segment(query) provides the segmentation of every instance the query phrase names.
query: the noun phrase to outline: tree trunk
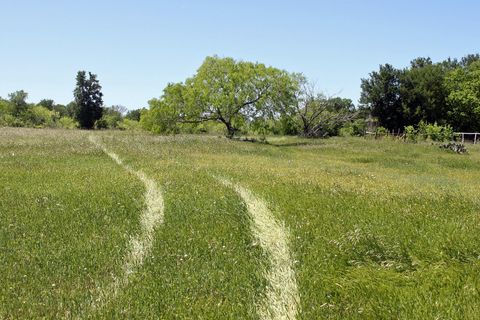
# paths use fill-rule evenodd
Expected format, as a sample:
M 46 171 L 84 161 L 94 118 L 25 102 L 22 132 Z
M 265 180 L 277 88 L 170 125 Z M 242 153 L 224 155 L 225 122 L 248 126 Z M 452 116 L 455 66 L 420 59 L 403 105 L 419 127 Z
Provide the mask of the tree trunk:
M 227 131 L 227 138 L 232 139 L 236 131 L 236 129 L 232 126 L 231 122 L 226 120 L 222 118 L 220 121 L 225 124 Z
M 305 117 L 301 116 L 301 118 L 303 125 L 303 133 L 302 135 L 306 137 L 309 136 L 310 132 L 310 126 L 307 119 Z
M 227 137 L 230 139 L 232 139 L 234 135 L 236 130 L 235 129 L 230 123 L 227 123 L 225 124 L 227 128 Z

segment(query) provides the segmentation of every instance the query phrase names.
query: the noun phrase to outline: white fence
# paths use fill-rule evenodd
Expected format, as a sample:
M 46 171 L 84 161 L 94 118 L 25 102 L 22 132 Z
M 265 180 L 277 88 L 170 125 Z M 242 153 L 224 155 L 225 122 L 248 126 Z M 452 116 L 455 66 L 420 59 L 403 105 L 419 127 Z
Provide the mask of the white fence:
M 473 136 L 473 144 L 476 144 L 478 140 L 479 137 L 480 139 L 480 133 L 473 133 L 463 132 L 459 132 L 454 134 L 457 136 L 461 136 L 461 142 L 464 143 L 465 141 L 465 137 Z

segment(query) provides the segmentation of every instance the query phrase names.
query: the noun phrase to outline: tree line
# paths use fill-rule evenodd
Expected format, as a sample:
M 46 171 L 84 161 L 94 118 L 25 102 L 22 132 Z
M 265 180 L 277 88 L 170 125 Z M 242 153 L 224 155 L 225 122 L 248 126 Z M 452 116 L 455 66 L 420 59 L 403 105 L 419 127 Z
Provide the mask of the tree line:
M 73 101 L 66 105 L 56 104 L 53 100 L 45 99 L 36 104 L 27 103 L 28 94 L 22 90 L 10 94 L 7 99 L 0 98 L 0 125 L 15 126 L 56 127 L 90 129 L 94 128 L 135 129 L 140 128 L 157 133 L 179 133 L 224 132 L 229 139 L 241 134 L 268 134 L 299 135 L 307 137 L 322 137 L 338 135 L 362 135 L 373 118 L 383 130 L 416 132 L 444 130 L 443 131 L 480 131 L 480 55 L 476 54 L 457 59 L 449 59 L 435 63 L 429 58 L 415 58 L 407 68 L 398 69 L 389 64 L 380 65 L 379 70 L 369 74 L 368 78 L 361 80 L 361 98 L 357 107 L 350 99 L 326 96 L 302 74 L 289 72 L 263 64 L 213 56 L 206 58 L 193 76 L 182 82 L 168 84 L 160 97 L 148 100 L 148 108 L 128 111 L 124 106 L 104 107 L 102 88 L 95 74 L 83 71 L 77 73 Z
M 76 79 L 76 85 L 74 91 L 74 100 L 66 105 L 56 103 L 51 99 L 43 99 L 37 103 L 28 103 L 28 93 L 23 90 L 10 93 L 6 99 L 0 97 L 0 126 L 23 127 L 33 127 L 44 128 L 42 127 L 72 129 L 76 128 L 87 129 L 104 129 L 108 128 L 115 129 L 130 129 L 139 127 L 140 114 L 140 110 L 133 110 L 129 111 L 126 107 L 118 105 L 107 107 L 103 105 L 103 96 L 97 75 L 83 71 L 78 71 Z
M 412 60 L 409 67 L 402 69 L 398 69 L 389 64 L 380 65 L 379 70 L 371 73 L 367 79 L 362 79 L 361 90 L 360 107 L 368 110 L 372 115 L 378 119 L 380 125 L 390 130 L 402 130 L 409 125 L 417 127 L 422 123 L 436 123 L 440 125 L 451 125 L 455 131 L 469 131 L 476 132 L 480 131 L 480 55 L 476 54 L 466 56 L 461 59 L 448 59 L 434 64 L 430 58 L 417 58 Z
M 214 56 L 207 57 L 194 75 L 183 82 L 168 84 L 160 98 L 149 100 L 149 109 L 142 112 L 140 123 L 145 130 L 161 133 L 167 133 L 198 130 L 202 131 L 223 128 L 227 137 L 232 138 L 235 134 L 248 133 L 298 134 L 310 137 L 320 137 L 338 134 L 341 127 L 354 119 L 357 113 L 351 100 L 338 97 L 327 97 L 315 90 L 315 86 L 300 73 L 292 73 L 262 64 Z

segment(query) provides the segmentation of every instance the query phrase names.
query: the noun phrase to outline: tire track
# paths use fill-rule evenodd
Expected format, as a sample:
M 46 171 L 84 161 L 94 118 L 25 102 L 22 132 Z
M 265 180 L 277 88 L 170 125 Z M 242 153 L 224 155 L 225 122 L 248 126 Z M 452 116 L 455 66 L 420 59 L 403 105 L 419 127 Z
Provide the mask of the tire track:
M 91 303 L 91 310 L 100 309 L 117 296 L 121 289 L 129 284 L 129 275 L 135 272 L 143 263 L 144 258 L 148 255 L 153 243 L 154 233 L 155 228 L 164 222 L 164 201 L 162 193 L 155 181 L 146 176 L 142 171 L 136 170 L 125 164 L 123 162 L 118 155 L 110 151 L 93 136 L 89 136 L 90 141 L 99 148 L 119 165 L 142 181 L 146 188 L 145 195 L 145 200 L 146 206 L 140 217 L 141 229 L 139 234 L 130 238 L 128 246 L 128 251 L 123 260 L 123 272 L 119 277 L 115 277 L 113 281 L 106 288 L 98 288 L 99 294 Z
M 299 296 L 291 256 L 288 245 L 288 231 L 286 227 L 277 221 L 269 210 L 266 203 L 262 200 L 258 198 L 249 190 L 224 178 L 216 177 L 216 179 L 226 186 L 232 188 L 242 199 L 245 203 L 249 214 L 252 220 L 251 230 L 254 235 L 258 240 L 264 252 L 268 255 L 269 267 L 265 272 L 265 276 L 268 282 L 265 299 L 257 303 L 257 312 L 261 320 L 274 319 L 280 319 L 291 320 L 295 319 L 298 312 Z

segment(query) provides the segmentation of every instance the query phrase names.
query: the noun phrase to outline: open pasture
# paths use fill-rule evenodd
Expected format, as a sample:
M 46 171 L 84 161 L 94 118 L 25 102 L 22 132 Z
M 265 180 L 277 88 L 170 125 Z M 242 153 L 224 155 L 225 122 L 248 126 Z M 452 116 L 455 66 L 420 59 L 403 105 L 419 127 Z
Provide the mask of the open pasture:
M 116 131 L 104 132 L 0 128 L 0 319 L 39 318 L 281 319 L 283 314 L 298 319 L 392 319 L 475 319 L 480 313 L 480 147 L 470 146 L 468 155 L 452 154 L 427 143 L 411 144 L 388 140 L 378 141 L 359 138 L 335 138 L 323 140 L 271 137 L 268 144 L 242 142 L 211 136 L 182 135 L 166 136 Z M 149 209 L 148 184 L 151 180 L 161 198 L 162 219 L 142 221 Z M 118 164 L 112 154 L 122 161 Z

